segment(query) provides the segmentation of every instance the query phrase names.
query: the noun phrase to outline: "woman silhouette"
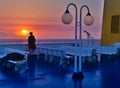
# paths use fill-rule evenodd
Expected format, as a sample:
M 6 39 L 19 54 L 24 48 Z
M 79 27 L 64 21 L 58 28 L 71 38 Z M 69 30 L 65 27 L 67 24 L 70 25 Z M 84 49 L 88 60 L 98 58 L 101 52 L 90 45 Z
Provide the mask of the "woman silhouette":
M 36 40 L 35 37 L 32 32 L 28 33 L 31 35 L 28 37 L 28 45 L 30 54 L 32 54 L 33 56 L 34 52 L 35 48 L 36 50 L 36 43 L 35 45 Z

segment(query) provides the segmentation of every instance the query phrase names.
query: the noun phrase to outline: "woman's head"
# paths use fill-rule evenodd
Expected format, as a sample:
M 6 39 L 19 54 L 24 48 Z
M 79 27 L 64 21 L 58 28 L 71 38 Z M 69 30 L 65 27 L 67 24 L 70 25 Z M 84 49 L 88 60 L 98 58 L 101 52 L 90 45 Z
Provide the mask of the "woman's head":
M 30 35 L 33 35 L 33 32 L 29 32 Z

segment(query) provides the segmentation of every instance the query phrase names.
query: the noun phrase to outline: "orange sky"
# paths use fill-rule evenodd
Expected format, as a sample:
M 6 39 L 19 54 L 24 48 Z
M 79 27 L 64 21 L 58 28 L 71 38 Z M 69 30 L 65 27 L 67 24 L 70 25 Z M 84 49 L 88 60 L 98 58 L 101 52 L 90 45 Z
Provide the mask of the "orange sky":
M 33 32 L 37 38 L 42 39 L 58 39 L 56 38 L 63 39 L 74 38 L 74 19 L 71 25 L 64 25 L 61 21 L 61 17 L 63 14 L 66 8 L 67 4 L 69 4 L 71 1 L 75 3 L 78 7 L 78 8 L 84 4 L 88 4 L 87 5 L 90 9 L 92 14 L 94 17 L 95 21 L 93 25 L 88 27 L 87 28 L 84 24 L 83 26 L 83 30 L 87 30 L 91 33 L 93 37 L 98 38 L 102 37 L 101 36 L 101 28 L 102 20 L 103 4 L 103 0 L 88 0 L 84 1 L 78 0 L 39 0 L 0 0 L 0 39 L 9 38 L 25 38 L 29 35 L 23 35 L 25 36 L 20 35 L 22 29 L 26 29 Z M 73 7 L 70 7 L 71 14 L 74 16 L 74 12 L 75 12 Z M 83 38 L 87 37 L 85 35 L 85 34 L 83 34 Z M 84 10 L 83 12 L 85 12 Z

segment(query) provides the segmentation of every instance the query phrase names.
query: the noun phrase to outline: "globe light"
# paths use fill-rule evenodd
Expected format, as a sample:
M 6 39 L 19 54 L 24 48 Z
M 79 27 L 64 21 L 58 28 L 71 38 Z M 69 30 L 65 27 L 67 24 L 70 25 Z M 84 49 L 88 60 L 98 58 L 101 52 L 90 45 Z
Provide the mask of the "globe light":
M 70 13 L 66 12 L 68 13 L 64 13 L 62 17 L 62 22 L 67 25 L 71 23 L 72 23 L 73 19 L 73 17 Z
M 84 24 L 88 26 L 92 25 L 94 23 L 94 19 L 93 16 L 92 16 L 89 14 L 87 14 L 84 18 Z

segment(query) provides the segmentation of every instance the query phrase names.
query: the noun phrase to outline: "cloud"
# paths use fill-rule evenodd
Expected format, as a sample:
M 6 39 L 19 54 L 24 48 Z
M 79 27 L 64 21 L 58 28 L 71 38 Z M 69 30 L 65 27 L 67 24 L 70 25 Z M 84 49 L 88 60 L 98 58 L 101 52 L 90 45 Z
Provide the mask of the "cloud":
M 24 37 L 20 36 L 19 36 L 15 34 L 11 33 L 4 32 L 0 32 L 0 39 L 20 39 Z

